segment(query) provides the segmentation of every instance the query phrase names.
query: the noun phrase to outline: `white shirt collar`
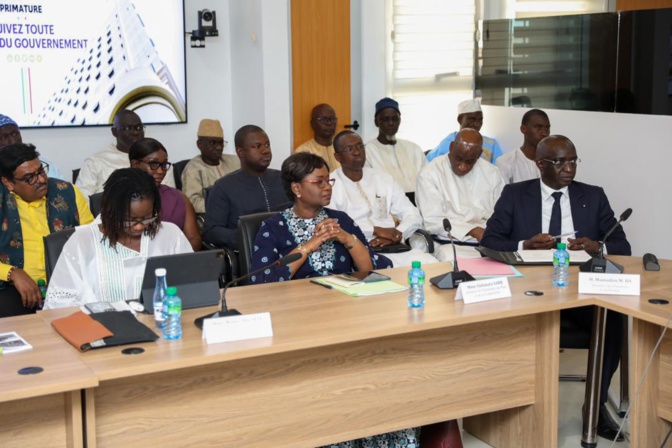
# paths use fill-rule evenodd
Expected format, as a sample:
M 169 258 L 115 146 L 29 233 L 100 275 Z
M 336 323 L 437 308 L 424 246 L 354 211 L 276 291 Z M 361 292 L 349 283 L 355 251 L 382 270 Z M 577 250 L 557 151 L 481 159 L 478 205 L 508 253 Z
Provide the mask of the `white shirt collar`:
M 564 187 L 558 190 L 555 190 L 548 186 L 540 179 L 540 181 L 542 201 L 545 201 L 549 199 L 553 193 L 558 192 L 562 192 L 564 196 L 568 196 L 568 187 Z

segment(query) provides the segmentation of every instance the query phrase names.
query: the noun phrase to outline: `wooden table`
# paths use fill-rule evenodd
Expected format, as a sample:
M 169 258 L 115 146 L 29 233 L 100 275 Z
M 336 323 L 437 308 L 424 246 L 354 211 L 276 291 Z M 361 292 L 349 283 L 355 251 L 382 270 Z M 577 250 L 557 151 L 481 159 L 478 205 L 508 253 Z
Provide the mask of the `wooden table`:
M 630 417 L 631 448 L 647 448 L 660 446 L 671 427 L 672 415 L 672 332 L 667 331 L 647 373 L 640 394 L 635 396 L 639 384 L 656 345 L 672 314 L 672 283 L 669 278 L 672 273 L 672 261 L 660 260 L 661 270 L 657 272 L 642 270 L 642 260 L 638 257 L 612 257 L 625 266 L 625 273 L 641 274 L 641 296 L 602 296 L 597 301 L 600 305 L 633 317 L 632 348 L 630 379 L 630 401 L 632 407 Z M 648 301 L 657 298 L 668 300 L 670 304 L 658 305 L 653 304 Z
M 229 305 L 246 314 L 271 311 L 275 337 L 207 346 L 201 341 L 201 334 L 191 321 L 208 310 L 191 310 L 184 313 L 184 337 L 181 341 L 140 344 L 146 351 L 142 355 L 124 356 L 119 348 L 89 351 L 80 356 L 99 379 L 100 386 L 86 390 L 87 446 L 140 446 L 149 442 L 158 446 L 309 447 L 462 417 L 469 432 L 497 447 L 557 447 L 559 309 L 577 306 L 576 289 L 552 288 L 550 268 L 524 268 L 525 278 L 511 280 L 512 298 L 467 306 L 454 300 L 455 291 L 426 287 L 426 310 L 416 311 L 407 309 L 405 292 L 358 299 L 303 281 L 229 289 Z M 426 266 L 428 278 L 451 269 L 448 263 Z M 406 268 L 390 270 L 393 280 L 405 284 Z M 522 294 L 529 289 L 546 291 L 544 296 L 532 297 Z M 40 313 L 47 321 L 65 310 Z M 577 268 L 571 268 L 575 283 Z M 151 316 L 143 317 L 151 325 Z
M 466 306 L 454 299 L 455 291 L 426 287 L 426 310 L 408 310 L 405 292 L 356 299 L 302 280 L 283 283 L 229 289 L 229 305 L 246 314 L 271 311 L 274 330 L 273 338 L 209 345 L 203 344 L 200 332 L 191 322 L 209 309 L 191 310 L 184 313 L 184 337 L 180 341 L 139 344 L 146 352 L 139 355 L 123 355 L 118 347 L 79 354 L 69 345 L 66 350 L 83 361 L 98 378 L 99 384 L 84 385 L 88 447 L 157 445 L 162 446 L 309 447 L 462 417 L 469 432 L 496 447 L 557 447 L 559 310 L 588 304 L 601 306 L 635 316 L 633 391 L 650 351 L 672 311 L 672 306 L 649 306 L 648 297 L 672 298 L 672 283 L 664 277 L 672 262 L 662 262 L 663 273 L 643 273 L 640 258 L 615 257 L 631 273 L 642 273 L 642 297 L 577 295 L 578 267 L 572 267 L 570 288 L 552 288 L 549 267 L 523 267 L 524 278 L 510 280 L 512 298 Z M 672 412 L 672 392 L 665 363 L 672 363 L 672 339 L 666 338 L 637 402 L 632 421 L 633 446 L 648 447 L 662 439 Z M 448 271 L 448 263 L 426 266 L 428 277 Z M 406 268 L 389 270 L 394 281 L 405 283 Z M 73 310 L 58 310 L 40 313 L 46 322 Z M 526 290 L 543 290 L 544 296 L 524 296 Z M 151 327 L 151 315 L 141 317 Z
M 34 347 L 30 351 L 0 354 L 0 444 L 3 448 L 12 447 L 83 447 L 83 428 L 81 390 L 98 386 L 98 380 L 91 370 L 81 361 L 76 351 L 57 335 L 44 320 L 34 315 L 0 319 L 0 333 L 15 331 Z M 30 375 L 21 375 L 17 373 L 22 368 L 36 366 L 44 368 L 42 373 Z

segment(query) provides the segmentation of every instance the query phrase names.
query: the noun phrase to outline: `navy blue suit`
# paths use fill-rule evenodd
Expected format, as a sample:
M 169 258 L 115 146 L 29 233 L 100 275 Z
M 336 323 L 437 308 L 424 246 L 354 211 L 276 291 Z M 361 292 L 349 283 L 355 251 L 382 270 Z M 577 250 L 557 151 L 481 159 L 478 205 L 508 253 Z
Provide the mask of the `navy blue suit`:
M 480 244 L 485 247 L 500 251 L 518 251 L 518 243 L 548 230 L 541 228 L 542 211 L 540 179 L 535 179 L 505 186 L 490 218 Z M 602 188 L 572 181 L 568 188 L 574 230 L 578 231 L 576 237 L 586 237 L 595 241 L 602 241 L 606 233 L 617 221 Z M 623 314 L 608 311 L 607 318 L 600 397 L 600 403 L 606 403 L 608 396 L 608 389 L 611 379 L 619 364 L 623 335 Z M 562 310 L 560 319 L 570 321 L 587 330 L 592 328 L 593 307 Z M 619 255 L 631 255 L 631 248 L 621 225 L 612 234 L 606 244 L 608 254 Z
M 540 179 L 535 179 L 505 186 L 490 218 L 487 223 L 485 232 L 480 244 L 485 247 L 500 251 L 518 251 L 518 243 L 548 230 L 541 228 L 542 212 Z M 578 231 L 576 237 L 586 237 L 595 241 L 601 241 L 609 229 L 617 222 L 608 200 L 602 188 L 574 181 L 568 188 L 574 230 Z M 606 244 L 608 254 L 619 255 L 631 255 L 631 248 L 620 225 L 612 234 Z

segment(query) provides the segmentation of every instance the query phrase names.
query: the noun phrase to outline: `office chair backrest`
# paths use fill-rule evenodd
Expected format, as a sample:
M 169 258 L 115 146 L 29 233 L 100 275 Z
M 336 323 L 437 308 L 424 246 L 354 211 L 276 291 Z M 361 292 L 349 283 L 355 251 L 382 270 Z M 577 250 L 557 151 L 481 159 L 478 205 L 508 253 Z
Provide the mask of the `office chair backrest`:
M 258 231 L 263 221 L 277 214 L 277 212 L 264 212 L 260 213 L 242 216 L 239 218 L 237 235 L 239 251 L 239 276 L 243 276 L 250 272 L 251 261 L 252 259 L 254 242 Z M 248 282 L 241 282 L 242 285 Z
M 78 177 L 80 172 L 80 168 L 78 168 L 72 170 L 72 183 L 74 184 L 76 181 Z
M 102 196 L 102 192 L 98 193 L 96 193 L 90 196 L 89 197 L 89 204 L 90 210 L 93 216 L 96 217 L 99 215 L 100 211 L 101 200 Z
M 173 174 L 176 188 L 181 191 L 182 189 L 182 181 L 181 177 L 185 167 L 191 159 L 187 159 L 174 163 L 172 166 L 173 170 Z
M 75 231 L 75 228 L 71 228 L 65 230 L 59 231 L 43 237 L 45 256 L 45 261 L 46 279 L 48 283 L 57 263 L 59 257 L 66 242 Z

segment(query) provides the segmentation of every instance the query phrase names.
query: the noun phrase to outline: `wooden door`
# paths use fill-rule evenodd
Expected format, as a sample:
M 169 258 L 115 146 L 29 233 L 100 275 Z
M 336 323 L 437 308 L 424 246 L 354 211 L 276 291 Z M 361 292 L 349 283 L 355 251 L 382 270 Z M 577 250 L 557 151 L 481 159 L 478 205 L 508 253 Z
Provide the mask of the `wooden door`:
M 313 106 L 322 103 L 328 103 L 334 108 L 338 121 L 337 133 L 343 129 L 344 125 L 350 123 L 351 115 L 350 33 L 350 0 L 291 0 L 293 118 L 293 148 L 314 137 L 310 125 L 310 116 Z
M 617 0 L 616 5 L 616 10 L 619 11 L 636 10 L 651 9 L 672 8 L 672 0 Z

